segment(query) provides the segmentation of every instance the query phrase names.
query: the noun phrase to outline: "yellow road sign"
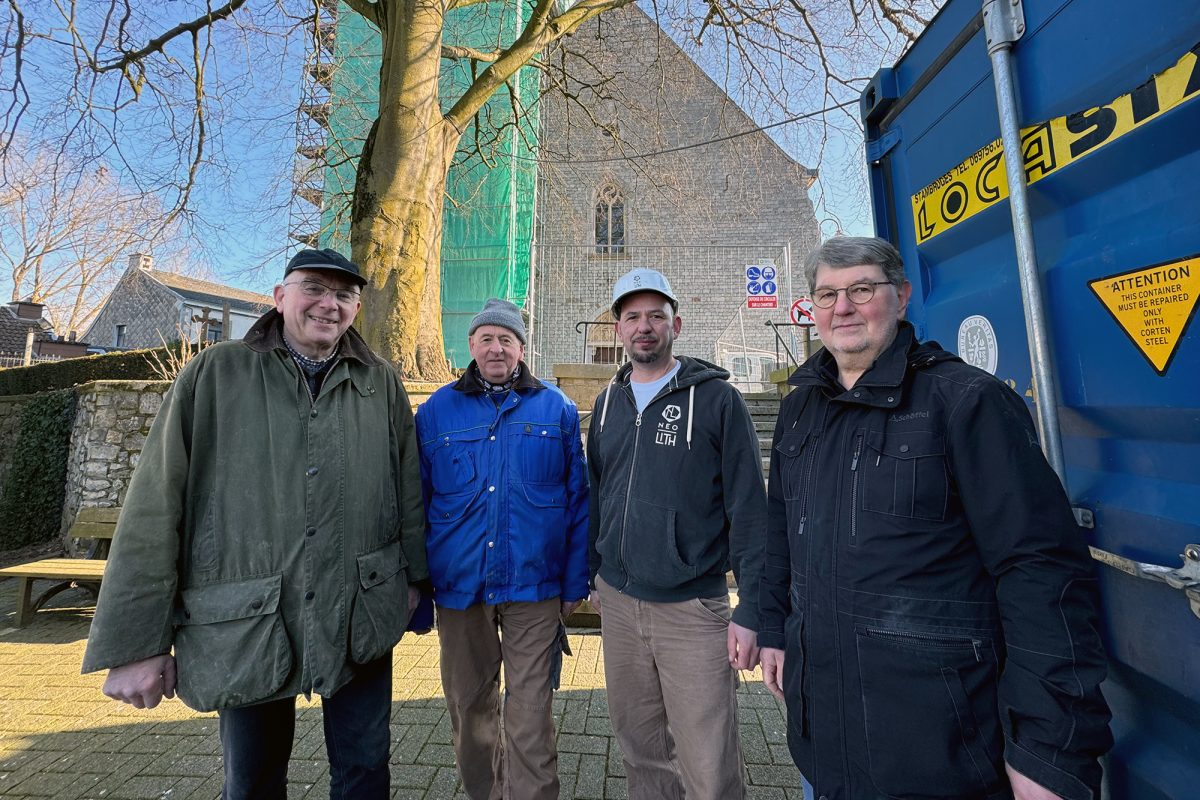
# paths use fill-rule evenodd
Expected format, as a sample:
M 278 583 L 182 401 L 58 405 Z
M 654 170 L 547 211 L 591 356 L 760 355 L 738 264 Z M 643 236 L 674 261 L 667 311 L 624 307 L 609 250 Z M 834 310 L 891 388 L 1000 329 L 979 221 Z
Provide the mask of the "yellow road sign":
M 1133 270 L 1088 282 L 1089 287 L 1160 376 L 1165 373 L 1194 314 L 1200 289 L 1200 254 L 1183 260 Z
M 1200 42 L 1171 67 L 1153 76 L 1137 88 L 1105 105 L 1060 117 L 1022 129 L 1022 151 L 1027 183 L 1032 184 L 1080 159 L 1200 94 L 1200 46 Z M 1008 197 L 1009 191 L 1003 147 L 998 139 L 982 147 L 962 162 L 912 196 L 911 203 L 917 243 L 921 244 Z

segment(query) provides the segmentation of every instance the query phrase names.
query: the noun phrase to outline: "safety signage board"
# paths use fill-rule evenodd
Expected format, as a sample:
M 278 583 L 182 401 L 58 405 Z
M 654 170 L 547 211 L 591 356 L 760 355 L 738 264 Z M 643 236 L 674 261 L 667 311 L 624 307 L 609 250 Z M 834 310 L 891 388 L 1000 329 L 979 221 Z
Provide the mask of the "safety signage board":
M 1089 282 L 1088 286 L 1159 375 L 1164 375 L 1195 313 L 1200 286 L 1200 254 L 1185 259 L 1128 271 Z
M 1175 64 L 1131 91 L 1102 106 L 1055 118 L 1021 130 L 1023 161 L 1027 183 L 1032 184 L 1078 160 L 1200 94 L 1200 44 L 1197 44 Z M 997 139 L 985 145 L 955 167 L 910 197 L 917 243 L 921 244 L 1008 197 L 1005 157 L 1001 141 Z
M 800 325 L 811 326 L 815 324 L 813 309 L 813 304 L 811 298 L 805 297 L 801 297 L 792 303 L 789 310 L 789 315 L 792 322 Z
M 746 304 L 747 308 L 778 308 L 778 296 L 777 271 L 775 266 L 771 264 L 747 265 L 745 271 L 747 298 Z

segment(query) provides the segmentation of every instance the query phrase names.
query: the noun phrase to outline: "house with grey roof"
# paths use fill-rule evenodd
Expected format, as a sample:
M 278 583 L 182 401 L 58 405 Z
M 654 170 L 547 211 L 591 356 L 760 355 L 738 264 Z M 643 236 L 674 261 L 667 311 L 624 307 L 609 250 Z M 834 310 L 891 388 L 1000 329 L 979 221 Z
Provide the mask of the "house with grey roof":
M 216 341 L 241 338 L 259 317 L 274 305 L 272 297 L 166 271 L 154 270 L 152 257 L 144 254 L 132 254 L 128 268 L 97 315 L 85 338 L 93 345 L 110 349 L 133 349 L 155 347 L 180 339 Z

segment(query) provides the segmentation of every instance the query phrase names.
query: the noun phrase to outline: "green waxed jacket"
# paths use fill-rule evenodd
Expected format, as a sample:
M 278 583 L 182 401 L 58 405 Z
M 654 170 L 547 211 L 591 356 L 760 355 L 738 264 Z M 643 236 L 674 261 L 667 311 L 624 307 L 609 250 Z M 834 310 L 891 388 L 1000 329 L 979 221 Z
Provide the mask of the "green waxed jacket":
M 315 402 L 283 343 L 281 317 L 273 310 L 260 319 L 242 341 L 216 344 L 200 353 L 178 376 L 157 416 L 125 499 L 85 653 L 83 672 L 94 672 L 175 650 L 179 697 L 199 711 L 235 707 L 315 691 L 328 697 L 353 677 L 355 666 L 383 656 L 399 641 L 408 617 L 408 584 L 427 578 L 422 501 L 413 417 L 409 401 L 391 366 L 373 354 L 352 327 L 343 337 L 339 361 L 327 375 Z

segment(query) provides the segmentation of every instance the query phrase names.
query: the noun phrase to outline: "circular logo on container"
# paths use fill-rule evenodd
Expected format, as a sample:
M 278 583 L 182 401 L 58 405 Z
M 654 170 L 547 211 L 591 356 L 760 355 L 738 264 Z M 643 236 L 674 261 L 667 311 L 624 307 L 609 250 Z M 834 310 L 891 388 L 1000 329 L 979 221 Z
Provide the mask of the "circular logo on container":
M 959 356 L 968 364 L 995 374 L 998 362 L 998 348 L 995 333 L 991 323 L 985 316 L 974 315 L 964 319 L 959 326 L 957 340 Z

